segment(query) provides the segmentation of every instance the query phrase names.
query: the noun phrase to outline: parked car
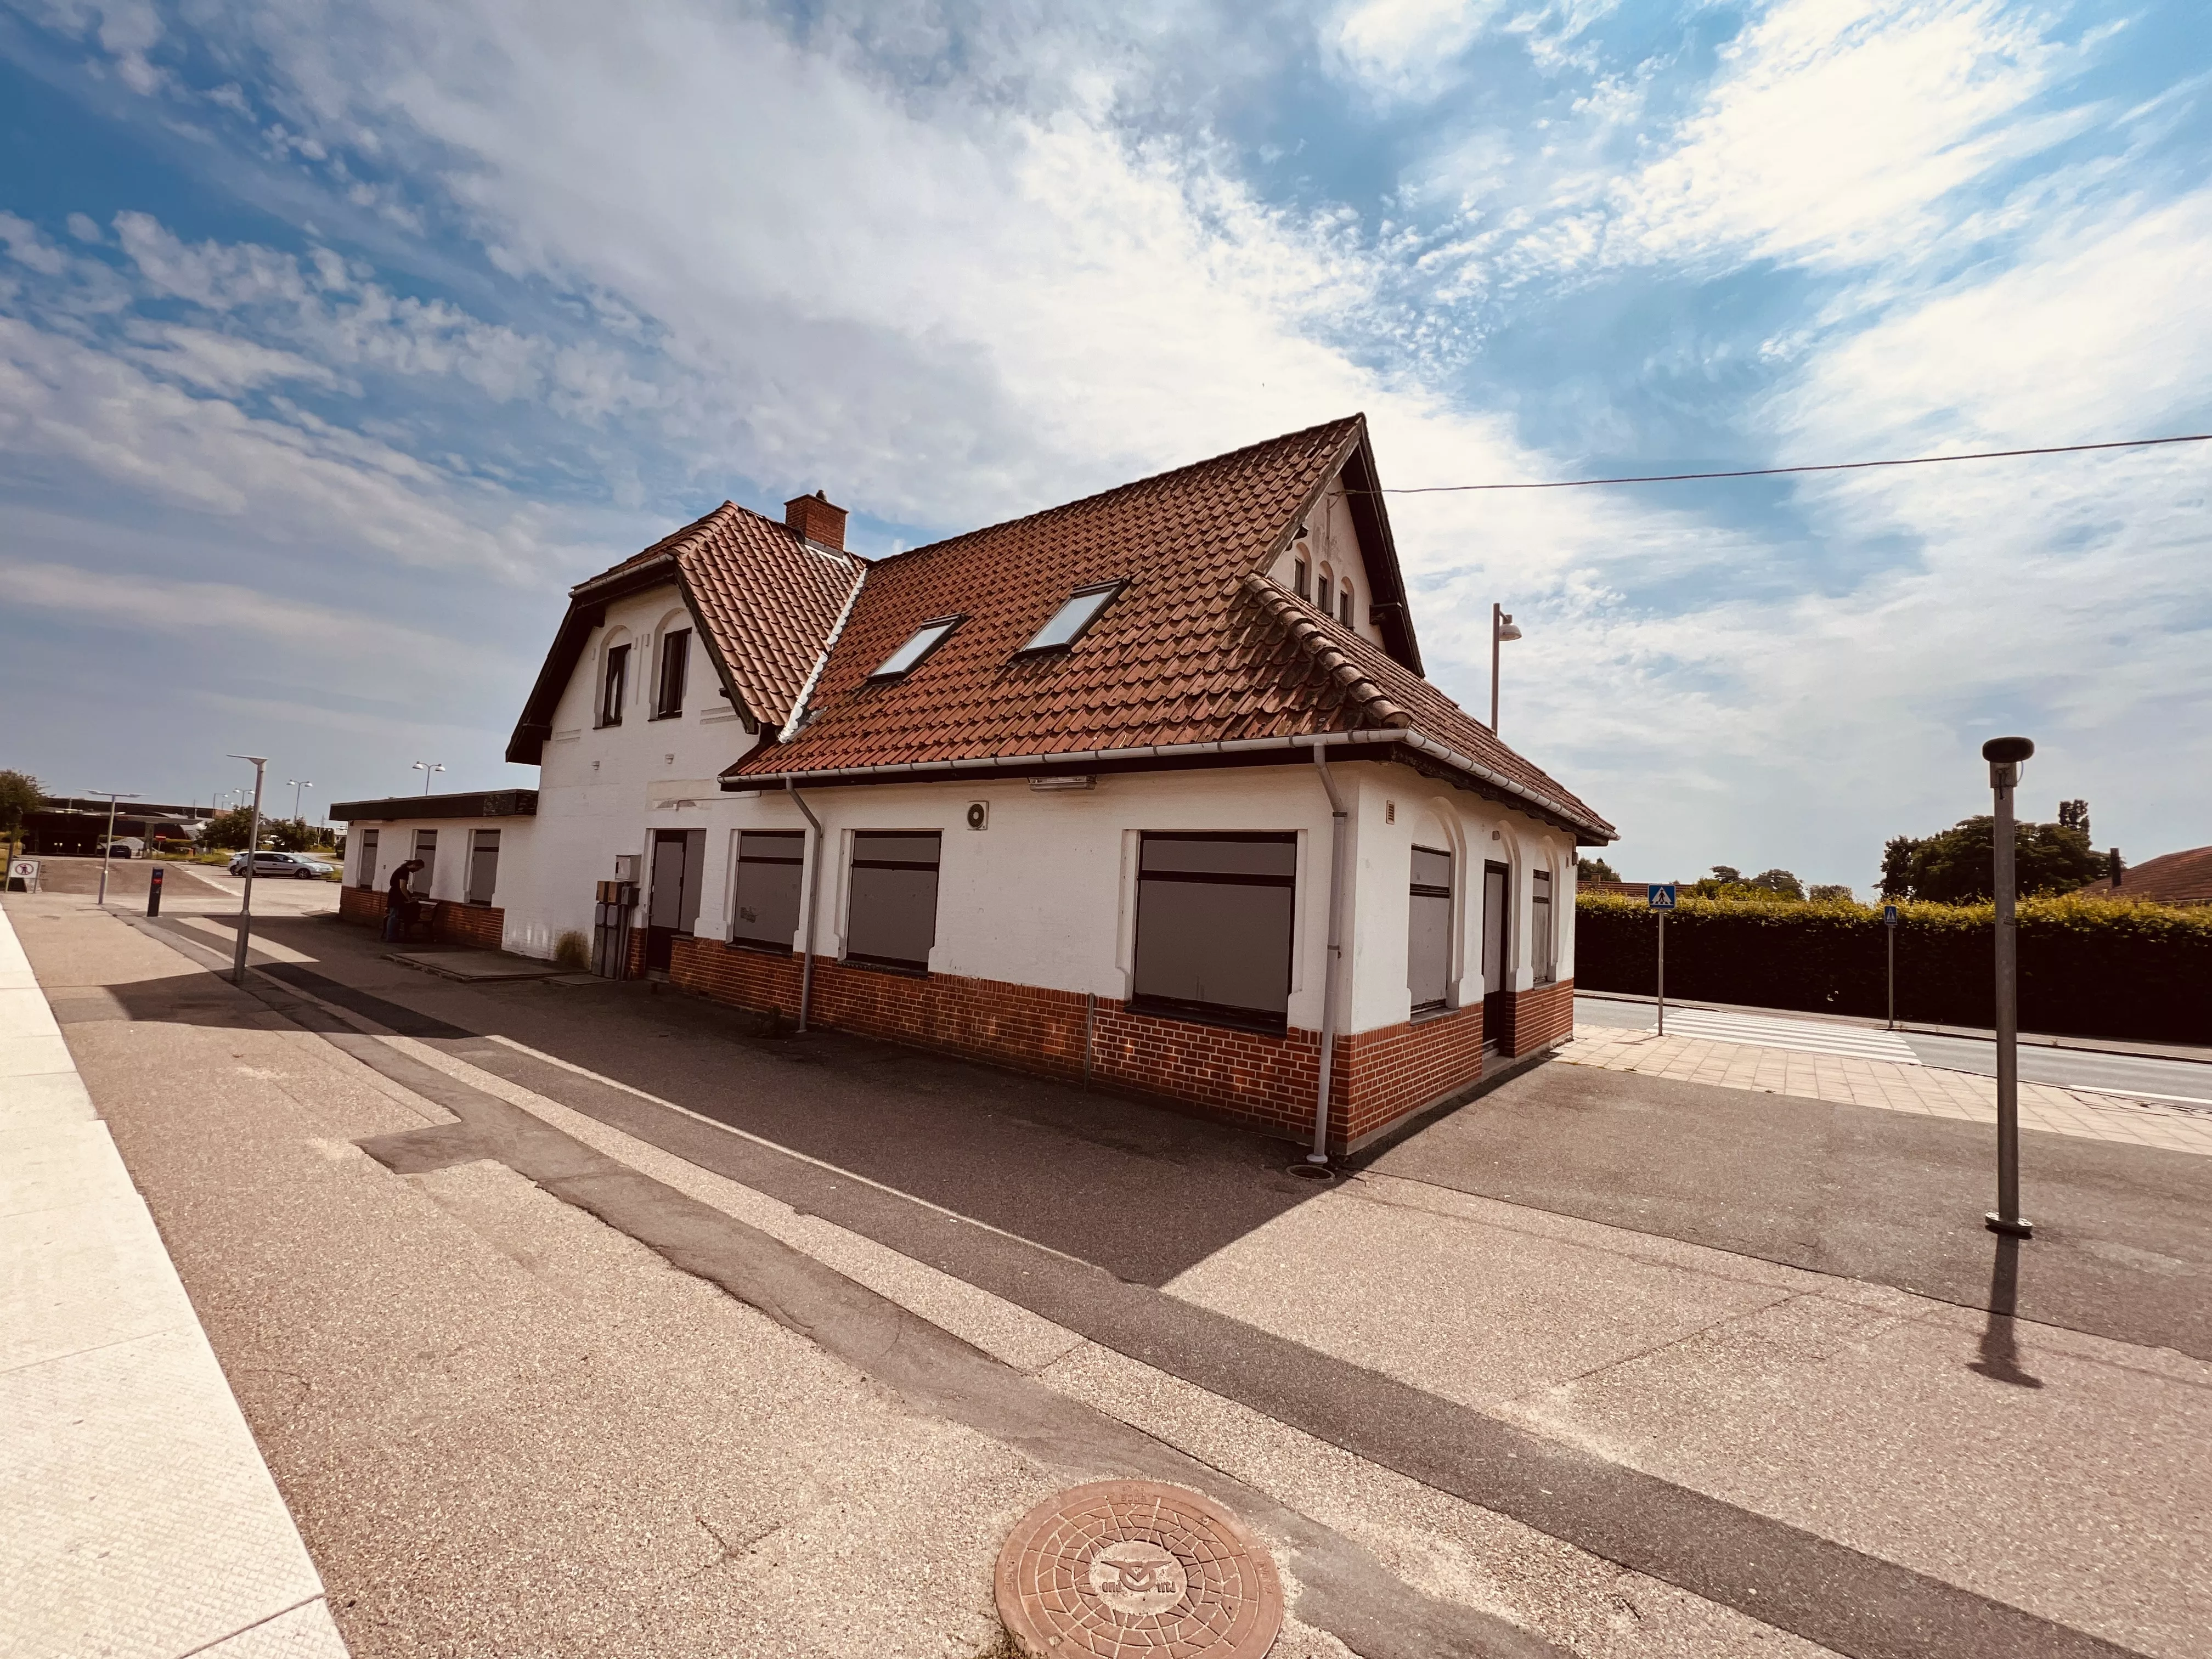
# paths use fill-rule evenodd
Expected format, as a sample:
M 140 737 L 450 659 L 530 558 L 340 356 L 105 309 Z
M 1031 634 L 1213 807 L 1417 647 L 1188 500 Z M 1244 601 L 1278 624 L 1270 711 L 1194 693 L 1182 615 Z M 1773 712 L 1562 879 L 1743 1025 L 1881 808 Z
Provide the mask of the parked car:
M 258 877 L 288 877 L 307 879 L 320 879 L 334 872 L 333 865 L 301 854 L 263 849 L 252 854 L 252 872 Z M 247 854 L 242 851 L 234 856 L 228 867 L 231 874 L 242 877 L 247 871 Z
M 145 849 L 143 842 L 136 838 L 118 838 L 107 845 L 107 854 L 111 859 L 125 860 L 143 855 Z

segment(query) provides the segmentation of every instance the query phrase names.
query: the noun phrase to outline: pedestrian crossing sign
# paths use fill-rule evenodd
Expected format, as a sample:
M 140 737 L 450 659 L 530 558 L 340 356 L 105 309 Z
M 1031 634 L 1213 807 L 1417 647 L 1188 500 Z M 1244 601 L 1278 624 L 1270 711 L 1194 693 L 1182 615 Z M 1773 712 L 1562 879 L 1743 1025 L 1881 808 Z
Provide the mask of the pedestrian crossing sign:
M 1652 884 L 1648 885 L 1648 905 L 1650 909 L 1659 911 L 1669 911 L 1676 908 L 1676 884 Z
M 1885 905 L 1883 914 L 1884 925 L 1893 927 L 1899 925 L 1899 910 L 1897 905 L 1893 903 Z

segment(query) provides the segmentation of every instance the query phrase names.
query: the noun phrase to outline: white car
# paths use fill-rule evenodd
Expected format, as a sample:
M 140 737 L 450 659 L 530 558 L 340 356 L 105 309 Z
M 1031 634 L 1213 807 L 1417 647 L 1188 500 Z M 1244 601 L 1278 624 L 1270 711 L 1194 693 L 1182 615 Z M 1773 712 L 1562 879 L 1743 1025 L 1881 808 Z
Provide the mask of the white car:
M 258 878 L 288 877 L 307 879 L 320 879 L 333 872 L 334 866 L 301 854 L 264 849 L 252 854 L 252 872 Z M 230 874 L 241 877 L 247 872 L 247 855 L 243 851 L 234 856 L 228 867 Z

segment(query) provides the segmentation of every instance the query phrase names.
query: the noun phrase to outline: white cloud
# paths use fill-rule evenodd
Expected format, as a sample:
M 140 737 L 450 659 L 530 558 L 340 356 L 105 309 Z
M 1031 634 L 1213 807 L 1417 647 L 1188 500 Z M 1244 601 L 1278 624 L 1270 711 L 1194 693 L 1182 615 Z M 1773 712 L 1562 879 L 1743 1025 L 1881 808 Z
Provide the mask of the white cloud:
M 234 395 L 273 383 L 296 381 L 331 389 L 338 386 L 337 377 L 326 367 L 291 353 L 228 335 L 174 324 L 148 326 L 132 331 L 136 349 L 125 348 L 119 353 L 146 369 L 185 381 L 205 391 Z
M 2035 15 L 1990 0 L 1792 0 L 1772 9 L 1724 53 L 1724 69 L 1701 110 L 1682 126 L 1672 151 L 1647 167 L 1631 188 L 1628 207 L 1638 240 L 1657 258 L 1693 256 L 1719 244 L 1759 257 L 1856 263 L 1911 250 L 1941 228 L 1936 204 L 2005 161 L 2036 151 L 2078 125 L 2079 118 L 2020 119 L 2023 108 L 2075 66 Z
M 1502 9 L 1503 0 L 1360 0 L 1340 9 L 1320 28 L 1324 50 L 1335 70 L 1373 93 L 1389 99 L 1413 100 L 1431 98 L 1440 94 L 1453 79 L 1453 60 L 1471 44 Z
M 237 646 L 251 641 L 314 660 L 326 673 L 334 663 L 371 664 L 387 672 L 408 676 L 443 670 L 458 649 L 457 642 L 331 607 L 310 604 L 228 584 L 179 580 L 137 574 L 100 572 L 69 565 L 0 557 L 0 584 L 15 605 L 142 633 L 220 635 Z
M 0 242 L 5 242 L 10 258 L 42 276 L 58 276 L 67 267 L 67 256 L 48 241 L 34 224 L 12 213 L 0 211 Z
M 326 558 L 368 556 L 376 567 L 395 564 L 485 569 L 514 579 L 539 574 L 576 559 L 549 510 L 460 489 L 434 468 L 387 445 L 301 418 L 295 425 L 251 415 L 223 398 L 194 397 L 106 351 L 0 316 L 0 443 L 15 469 L 60 469 L 159 507 L 234 520 L 253 543 L 315 549 Z M 200 363 L 214 363 L 213 348 L 202 345 Z

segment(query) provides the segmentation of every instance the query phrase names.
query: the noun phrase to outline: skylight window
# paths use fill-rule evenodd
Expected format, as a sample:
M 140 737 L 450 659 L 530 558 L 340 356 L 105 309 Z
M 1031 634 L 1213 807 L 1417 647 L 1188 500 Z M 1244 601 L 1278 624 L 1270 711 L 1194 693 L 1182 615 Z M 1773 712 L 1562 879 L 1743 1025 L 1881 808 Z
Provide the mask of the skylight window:
M 1022 649 L 1027 653 L 1069 647 L 1098 617 L 1125 585 L 1118 581 L 1079 590 L 1060 606 Z
M 961 618 L 956 617 L 933 621 L 924 624 L 882 664 L 870 678 L 878 679 L 896 678 L 908 673 L 927 656 L 957 626 Z

